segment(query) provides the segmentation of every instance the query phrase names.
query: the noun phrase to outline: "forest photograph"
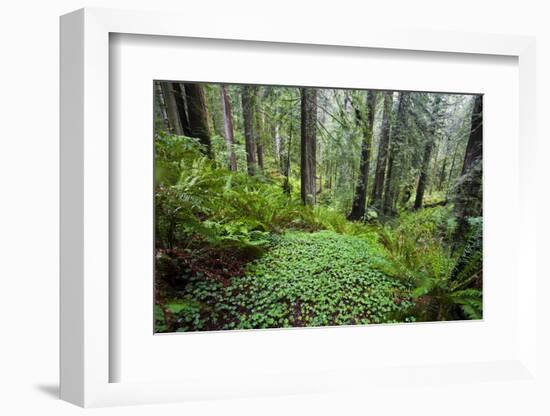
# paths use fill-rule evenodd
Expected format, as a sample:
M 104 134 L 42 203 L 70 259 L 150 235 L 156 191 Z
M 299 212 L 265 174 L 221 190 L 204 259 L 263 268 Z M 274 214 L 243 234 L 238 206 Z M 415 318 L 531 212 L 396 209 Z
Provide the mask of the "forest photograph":
M 161 333 L 473 320 L 483 319 L 482 180 L 483 96 L 473 94 L 206 83 L 154 80 L 154 206 L 155 216 L 154 333 Z

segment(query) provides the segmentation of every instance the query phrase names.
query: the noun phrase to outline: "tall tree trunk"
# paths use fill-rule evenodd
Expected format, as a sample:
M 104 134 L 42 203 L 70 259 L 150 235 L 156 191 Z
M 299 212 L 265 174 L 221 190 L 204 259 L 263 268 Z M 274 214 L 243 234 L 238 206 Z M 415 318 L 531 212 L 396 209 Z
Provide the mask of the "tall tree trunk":
M 181 127 L 182 127 L 182 131 L 184 135 L 189 136 L 191 133 L 186 111 L 185 98 L 185 94 L 179 82 L 175 82 L 171 83 L 174 93 L 175 100 Z
M 455 169 L 455 164 L 458 152 L 460 145 L 460 141 L 457 141 L 457 143 L 453 152 L 453 155 L 450 168 L 448 173 L 448 177 L 447 180 L 448 184 L 452 184 L 453 180 L 453 173 Z M 452 188 L 448 187 L 446 193 L 446 198 L 448 198 L 450 193 L 451 189 Z
M 258 167 L 262 173 L 264 169 L 264 156 L 263 133 L 263 128 L 264 128 L 262 115 L 259 110 L 261 104 L 259 90 L 256 86 L 254 91 L 253 108 L 253 114 L 255 125 L 254 129 L 256 146 Z
M 393 92 L 384 92 L 383 115 L 383 119 L 381 131 L 381 136 L 378 149 L 378 153 L 374 179 L 372 193 L 372 203 L 376 208 L 381 208 L 383 191 L 387 165 L 390 142 L 390 117 L 392 109 L 393 97 Z
M 466 174 L 479 159 L 480 161 L 482 154 L 482 96 L 480 95 L 475 97 L 474 102 L 471 119 L 471 129 L 469 138 L 466 149 L 461 175 Z
M 261 140 L 261 136 L 257 135 L 256 138 L 258 139 L 256 144 L 257 156 L 258 164 L 258 168 L 262 173 L 264 169 L 264 151 L 263 144 Z
M 284 163 L 284 173 L 285 179 L 283 187 L 285 193 L 289 194 L 291 193 L 290 184 L 291 157 L 291 151 L 292 139 L 293 129 L 292 116 L 289 121 L 289 131 L 287 151 L 286 159 Z
M 254 124 L 253 100 L 254 96 L 253 87 L 249 86 L 243 86 L 241 95 L 243 112 L 245 139 L 245 143 L 247 162 L 247 166 L 248 174 L 252 176 L 257 173 L 256 151 L 255 141 Z
M 446 154 L 445 156 L 442 163 L 441 171 L 440 171 L 438 187 L 437 186 L 438 191 L 441 191 L 445 182 L 446 175 L 447 161 L 448 159 Z
M 428 178 L 428 174 L 431 156 L 433 151 L 434 139 L 431 137 L 427 139 L 424 150 L 420 174 L 417 187 L 415 200 L 414 205 L 415 210 L 422 208 L 423 202 L 423 198 Z
M 215 90 L 213 85 L 209 85 L 208 87 L 204 89 L 208 111 L 209 116 L 211 121 L 210 125 L 211 127 L 211 132 L 215 135 L 225 137 L 224 113 L 223 108 L 223 104 L 219 98 L 218 94 Z
M 327 185 L 328 189 L 332 190 L 333 189 L 333 185 L 334 171 L 333 163 L 329 163 L 328 174 L 328 183 Z
M 162 81 L 161 86 L 165 102 L 169 125 L 172 133 L 178 135 L 183 135 L 183 130 L 179 118 L 178 110 L 176 101 L 173 89 L 171 83 Z
M 317 111 L 317 90 L 313 88 L 301 88 L 301 183 L 301 199 L 304 204 L 313 205 L 316 201 L 316 145 Z
M 351 220 L 359 220 L 363 218 L 365 214 L 367 201 L 368 176 L 369 174 L 371 153 L 374 118 L 376 98 L 376 93 L 373 91 L 368 91 L 366 101 L 366 111 L 362 111 L 356 102 L 355 112 L 356 118 L 362 129 L 363 137 L 361 148 L 361 156 L 358 177 L 351 211 L 347 218 Z
M 273 138 L 274 136 L 274 147 L 275 147 L 274 151 L 275 157 L 278 162 L 278 165 L 281 173 L 284 174 L 283 152 L 282 145 L 283 147 L 283 142 L 282 138 L 280 134 L 280 126 L 279 122 L 277 122 L 274 127 Z
M 391 213 L 393 207 L 392 203 L 394 199 L 393 196 L 394 188 L 392 184 L 394 174 L 395 156 L 393 153 L 394 151 L 395 145 L 392 143 L 390 147 L 390 155 L 388 160 L 388 164 L 386 177 L 384 186 L 384 190 L 382 207 L 382 211 L 385 215 Z
M 185 83 L 186 100 L 188 109 L 188 115 L 190 130 L 190 136 L 198 139 L 203 146 L 208 157 L 212 158 L 212 152 L 209 126 L 208 121 L 208 113 L 203 89 L 200 84 L 190 83 Z
M 462 241 L 467 233 L 468 227 L 468 217 L 482 216 L 482 107 L 482 96 L 475 96 L 471 120 L 471 128 L 468 143 L 467 143 L 461 176 L 458 181 L 455 199 L 455 214 L 457 218 L 457 226 L 455 234 L 455 241 Z
M 228 163 L 230 170 L 237 171 L 237 163 L 234 148 L 234 143 L 233 126 L 231 105 L 227 91 L 226 86 L 222 84 L 220 87 L 220 91 L 221 101 L 223 112 L 224 130 L 224 134 L 226 145 L 228 157 Z
M 384 189 L 383 213 L 388 214 L 394 210 L 395 203 L 398 197 L 398 191 L 397 178 L 403 169 L 402 157 L 403 145 L 405 142 L 406 123 L 409 100 L 409 93 L 405 92 L 401 92 L 398 97 L 396 123 L 395 128 L 391 130 L 391 139 L 389 152 L 388 165 Z
M 331 173 L 331 162 L 329 158 L 327 157 L 325 172 L 325 187 L 329 190 L 330 190 L 332 186 L 331 185 L 332 174 Z
M 435 142 L 432 151 L 433 156 L 434 154 L 434 159 L 432 165 L 434 174 L 429 176 L 428 181 L 429 185 L 428 189 L 428 193 L 432 195 L 435 181 L 435 173 L 437 169 L 438 164 L 439 148 L 438 143 Z
M 458 142 L 453 153 L 452 163 L 451 164 L 448 175 L 448 182 L 451 182 L 453 173 L 455 168 L 455 163 L 458 152 L 459 144 Z
M 440 116 L 442 100 L 441 94 L 436 94 L 433 103 L 431 110 L 431 116 L 430 123 L 428 127 L 428 136 L 425 144 L 420 174 L 418 182 L 414 207 L 415 210 L 422 208 L 424 195 L 429 176 L 429 170 L 431 158 L 436 141 L 436 135 L 438 131 L 438 126 Z
M 160 81 L 155 81 L 155 116 L 160 123 L 160 129 L 168 131 L 170 128 L 168 118 L 166 111 L 166 106 Z

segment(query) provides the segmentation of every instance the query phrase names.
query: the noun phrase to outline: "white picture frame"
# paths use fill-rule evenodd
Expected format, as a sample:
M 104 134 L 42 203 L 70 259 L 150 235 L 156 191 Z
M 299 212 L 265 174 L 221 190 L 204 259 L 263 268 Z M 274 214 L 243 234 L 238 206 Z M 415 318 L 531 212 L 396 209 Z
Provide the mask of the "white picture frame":
M 528 37 L 463 33 L 435 33 L 428 31 L 404 31 L 389 27 L 385 30 L 370 28 L 353 29 L 328 35 L 320 29 L 303 32 L 298 28 L 281 31 L 276 25 L 267 23 L 236 34 L 230 25 L 221 23 L 205 29 L 201 22 L 190 20 L 176 14 L 98 9 L 83 9 L 61 17 L 61 350 L 61 398 L 84 407 L 191 400 L 198 398 L 236 397 L 271 394 L 324 392 L 392 384 L 395 376 L 428 384 L 452 379 L 481 386 L 483 381 L 504 381 L 525 385 L 525 380 L 537 384 L 536 339 L 536 275 L 534 253 L 536 218 L 526 212 L 534 200 L 534 185 L 531 180 L 535 167 L 535 40 Z M 519 70 L 519 197 L 519 236 L 514 249 L 517 255 L 517 271 L 522 270 L 522 280 L 517 292 L 518 345 L 506 360 L 463 363 L 445 362 L 436 365 L 419 362 L 414 368 L 398 369 L 386 367 L 362 369 L 337 368 L 323 373 L 282 374 L 234 384 L 234 374 L 220 374 L 218 380 L 190 379 L 142 382 L 111 382 L 110 366 L 119 358 L 110 347 L 110 310 L 114 307 L 109 278 L 112 265 L 109 257 L 110 227 L 110 203 L 109 110 L 109 36 L 121 34 L 270 42 L 291 44 L 435 52 L 445 54 L 499 55 L 517 58 Z

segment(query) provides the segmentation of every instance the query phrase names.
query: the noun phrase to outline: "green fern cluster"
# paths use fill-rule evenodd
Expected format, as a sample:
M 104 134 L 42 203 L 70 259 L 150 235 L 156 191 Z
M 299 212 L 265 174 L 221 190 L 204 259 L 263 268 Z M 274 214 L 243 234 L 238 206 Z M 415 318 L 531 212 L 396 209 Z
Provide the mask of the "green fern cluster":
M 304 206 L 296 199 L 285 194 L 279 181 L 260 175 L 252 177 L 242 172 L 233 172 L 203 156 L 200 144 L 192 138 L 165 135 L 156 139 L 157 158 L 156 203 L 157 242 L 161 247 L 188 246 L 197 240 L 213 244 L 233 245 L 245 248 L 264 246 L 269 242 L 268 233 L 279 233 L 287 229 L 315 231 L 326 227 L 313 208 Z M 172 173 L 177 171 L 177 177 Z
M 446 240 L 452 232 L 454 225 L 449 209 L 438 207 L 403 215 L 397 226 L 383 226 L 378 231 L 381 252 L 376 266 L 383 272 L 398 279 L 412 288 L 413 297 L 417 300 L 415 315 L 422 320 L 482 319 L 482 296 L 481 287 L 476 287 L 475 282 L 481 272 L 481 250 L 474 247 L 468 250 L 468 245 L 460 252 L 454 252 Z M 463 253 L 469 253 L 466 257 Z

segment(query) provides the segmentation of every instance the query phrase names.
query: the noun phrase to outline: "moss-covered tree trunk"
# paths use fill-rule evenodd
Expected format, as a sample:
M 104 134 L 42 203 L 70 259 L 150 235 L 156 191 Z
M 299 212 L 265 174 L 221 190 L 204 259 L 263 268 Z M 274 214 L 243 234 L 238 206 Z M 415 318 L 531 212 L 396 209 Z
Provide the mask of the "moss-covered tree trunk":
M 257 156 L 258 169 L 263 173 L 264 167 L 264 139 L 263 135 L 264 123 L 263 116 L 260 109 L 261 103 L 261 99 L 259 87 L 255 87 L 254 91 L 252 111 L 253 111 L 255 140 Z
M 446 174 L 447 162 L 447 156 L 446 153 L 442 162 L 438 185 L 437 187 L 438 191 L 442 191 L 445 183 Z
M 462 175 L 466 174 L 469 170 L 473 168 L 476 163 L 481 160 L 482 154 L 482 96 L 480 95 L 475 97 L 471 118 L 471 128 L 469 138 L 466 149 L 461 174 Z
M 442 99 L 441 94 L 436 94 L 434 98 L 430 114 L 430 120 L 427 133 L 427 136 L 423 152 L 421 167 L 417 187 L 414 205 L 414 209 L 417 210 L 422 208 L 424 195 L 429 177 L 429 172 L 431 159 L 434 147 L 436 143 L 437 136 L 441 113 L 442 103 Z
M 231 171 L 237 171 L 237 164 L 236 157 L 234 149 L 234 141 L 233 126 L 231 104 L 227 91 L 227 87 L 222 84 L 220 88 L 221 103 L 223 111 L 224 130 L 224 134 L 226 145 L 228 157 L 228 165 Z
M 274 146 L 274 150 L 275 160 L 279 168 L 280 172 L 284 175 L 284 165 L 283 148 L 284 142 L 282 137 L 280 133 L 280 124 L 276 123 L 273 127 Z
M 154 105 L 155 109 L 155 128 L 160 127 L 161 130 L 166 131 L 170 129 L 168 118 L 166 111 L 166 106 L 161 85 L 161 83 L 156 80 L 154 84 L 155 94 L 155 101 Z
M 290 183 L 291 161 L 292 138 L 293 134 L 293 121 L 291 116 L 289 122 L 289 127 L 287 145 L 287 150 L 286 157 L 284 163 L 284 173 L 285 179 L 283 185 L 284 192 L 287 194 L 291 193 Z
M 366 211 L 367 197 L 368 180 L 370 165 L 372 142 L 376 96 L 376 92 L 372 91 L 368 91 L 366 99 L 366 109 L 361 104 L 355 103 L 355 107 L 356 121 L 361 127 L 363 137 L 361 147 L 361 156 L 358 177 L 351 211 L 347 218 L 351 220 L 358 220 L 363 219 Z
M 163 81 L 160 83 L 164 100 L 166 106 L 166 110 L 171 132 L 178 135 L 183 135 L 183 130 L 180 122 L 176 100 L 173 88 L 172 83 Z
M 313 88 L 301 88 L 301 182 L 301 197 L 303 204 L 312 205 L 316 203 L 316 151 L 317 105 L 317 90 Z
M 468 227 L 468 218 L 482 216 L 482 109 L 482 96 L 475 96 L 471 119 L 471 128 L 468 142 L 466 148 L 461 175 L 457 182 L 455 200 L 455 214 L 458 222 L 455 234 L 455 239 L 460 241 L 465 237 Z
M 378 153 L 372 192 L 372 204 L 377 208 L 381 208 L 384 184 L 388 162 L 388 157 L 390 142 L 390 122 L 393 100 L 393 92 L 384 92 L 383 113 L 383 117 L 380 140 L 378 148 Z
M 208 120 L 208 115 L 203 87 L 199 84 L 191 83 L 185 83 L 185 89 L 190 131 L 189 135 L 194 138 L 198 138 L 201 144 L 204 146 L 207 156 L 211 158 L 212 154 L 210 132 Z
M 180 124 L 182 128 L 182 133 L 188 137 L 191 133 L 187 116 L 185 100 L 185 94 L 179 82 L 175 82 L 171 83 L 174 93 L 175 100 L 179 118 Z
M 257 173 L 257 167 L 255 139 L 254 124 L 254 113 L 253 109 L 254 91 L 252 86 L 243 86 L 241 93 L 242 106 L 244 130 L 247 165 L 248 174 L 252 176 Z
M 383 212 L 387 215 L 393 212 L 398 198 L 399 180 L 403 170 L 403 149 L 405 141 L 407 114 L 409 102 L 409 93 L 405 92 L 400 92 L 398 97 L 396 121 L 395 126 L 391 131 L 391 141 L 389 149 L 388 165 L 384 188 Z
M 418 181 L 414 206 L 415 211 L 423 207 L 423 199 L 428 179 L 429 167 L 434 144 L 434 140 L 433 137 L 429 137 L 426 141 L 423 153 L 422 163 L 421 167 L 420 174 Z

